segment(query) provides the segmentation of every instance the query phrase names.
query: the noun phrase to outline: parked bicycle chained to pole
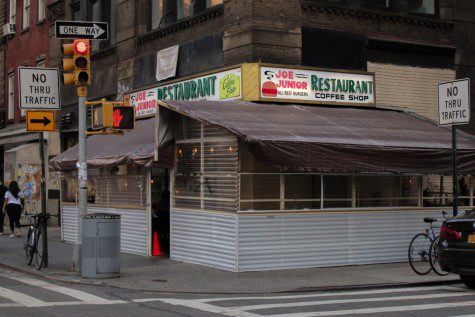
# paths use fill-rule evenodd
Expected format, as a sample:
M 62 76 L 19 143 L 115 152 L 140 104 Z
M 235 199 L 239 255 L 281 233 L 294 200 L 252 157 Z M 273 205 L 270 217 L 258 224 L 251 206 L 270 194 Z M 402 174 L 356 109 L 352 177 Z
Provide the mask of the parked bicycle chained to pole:
M 25 214 L 32 217 L 35 221 L 34 225 L 29 226 L 25 247 L 27 263 L 29 265 L 31 265 L 33 261 L 33 258 L 35 258 L 35 267 L 39 270 L 42 268 L 45 258 L 46 249 L 45 248 L 42 229 L 47 226 L 47 221 L 52 215 L 45 213 L 41 213 L 37 214 Z
M 434 231 L 441 228 L 441 226 L 435 226 L 432 224 L 438 220 L 434 218 L 426 217 L 422 220 L 428 224 L 428 228 L 422 233 L 416 234 L 411 241 L 409 245 L 408 251 L 409 263 L 414 272 L 420 275 L 426 275 L 432 270 L 437 274 L 443 276 L 449 274 L 449 272 L 444 271 L 440 266 L 438 258 L 438 251 L 437 244 L 440 238 L 441 237 Z M 447 212 L 443 211 L 442 215 L 444 219 L 447 219 Z

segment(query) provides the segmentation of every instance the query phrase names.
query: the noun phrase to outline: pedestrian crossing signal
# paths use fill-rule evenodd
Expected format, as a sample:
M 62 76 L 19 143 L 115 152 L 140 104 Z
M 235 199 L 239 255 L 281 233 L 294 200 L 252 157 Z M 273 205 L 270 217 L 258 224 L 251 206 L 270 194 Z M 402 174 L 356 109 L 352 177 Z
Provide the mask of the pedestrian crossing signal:
M 130 106 L 113 106 L 113 129 L 124 130 L 131 130 L 135 128 L 135 108 Z

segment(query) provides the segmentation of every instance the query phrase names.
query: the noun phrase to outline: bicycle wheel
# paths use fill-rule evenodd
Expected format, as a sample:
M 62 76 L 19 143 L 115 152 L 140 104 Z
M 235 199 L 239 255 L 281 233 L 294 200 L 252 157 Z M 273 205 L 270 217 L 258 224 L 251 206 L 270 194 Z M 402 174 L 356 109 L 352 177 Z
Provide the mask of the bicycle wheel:
M 42 235 L 40 229 L 38 229 L 36 237 L 35 264 L 37 270 L 40 270 L 43 264 L 43 256 L 44 248 L 42 239 Z
M 444 276 L 449 274 L 449 272 L 444 271 L 440 265 L 438 258 L 438 244 L 440 237 L 441 236 L 437 236 L 432 242 L 430 247 L 430 251 L 429 255 L 430 265 L 433 271 L 437 274 L 441 276 Z
M 29 264 L 30 266 L 33 260 L 34 248 L 34 243 L 33 238 L 34 234 L 32 229 L 30 228 L 28 231 L 27 235 L 27 239 L 25 245 L 26 257 L 28 266 Z
M 430 265 L 429 256 L 430 250 L 431 240 L 428 234 L 419 233 L 411 241 L 408 250 L 408 256 L 410 265 L 414 272 L 420 275 L 425 275 L 429 273 L 432 269 Z

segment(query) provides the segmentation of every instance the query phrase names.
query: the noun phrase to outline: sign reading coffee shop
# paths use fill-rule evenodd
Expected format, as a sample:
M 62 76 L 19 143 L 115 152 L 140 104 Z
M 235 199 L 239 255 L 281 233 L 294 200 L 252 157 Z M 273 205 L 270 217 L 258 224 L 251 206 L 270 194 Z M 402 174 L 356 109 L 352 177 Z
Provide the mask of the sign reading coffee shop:
M 309 70 L 262 66 L 260 69 L 260 94 L 261 100 L 271 100 L 287 102 L 292 101 L 331 104 L 347 104 L 370 105 L 375 104 L 375 95 L 374 76 L 370 73 L 349 73 L 314 70 Z
M 133 93 L 125 97 L 125 101 L 136 108 L 136 117 L 141 117 L 151 115 L 155 113 L 157 107 L 156 100 L 186 100 L 190 101 L 205 100 L 219 101 L 223 100 L 242 99 L 241 78 L 241 67 L 229 70 L 189 79 L 170 83 L 146 90 Z

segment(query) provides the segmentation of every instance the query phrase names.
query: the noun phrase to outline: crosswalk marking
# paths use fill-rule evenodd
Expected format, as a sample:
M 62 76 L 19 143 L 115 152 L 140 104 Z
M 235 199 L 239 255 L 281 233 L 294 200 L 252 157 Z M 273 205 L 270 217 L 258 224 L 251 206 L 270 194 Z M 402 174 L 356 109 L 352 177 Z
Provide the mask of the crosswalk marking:
M 297 317 L 330 316 L 361 314 L 400 312 L 425 310 L 471 306 L 475 306 L 475 301 L 453 302 L 448 302 L 429 304 L 418 304 L 406 305 L 401 302 L 412 300 L 461 298 L 468 296 L 475 296 L 475 293 L 459 287 L 445 286 L 435 287 L 424 287 L 395 288 L 383 289 L 339 292 L 317 293 L 294 295 L 254 296 L 189 299 L 167 298 L 146 298 L 131 300 L 138 303 L 153 302 L 157 301 L 168 304 L 186 307 L 212 313 L 235 317 Z M 308 307 L 312 306 L 333 305 L 344 304 L 365 303 L 386 302 L 388 301 L 398 301 L 399 306 L 391 306 L 375 307 L 361 308 L 320 311 L 315 307 L 316 311 L 308 312 L 277 313 L 268 311 L 264 315 L 258 314 L 259 310 L 286 308 Z M 238 301 L 253 301 L 280 300 L 294 299 L 298 301 L 293 302 L 245 305 L 229 307 L 229 302 Z M 353 298 L 347 296 L 377 295 L 395 293 L 394 296 Z M 442 291 L 441 293 L 421 294 L 408 295 L 407 292 L 419 292 L 422 291 Z M 219 306 L 220 302 L 228 302 L 227 306 Z M 310 299 L 303 302 L 302 299 Z
M 431 304 L 422 304 L 401 306 L 381 307 L 358 309 L 341 310 L 331 311 L 306 312 L 300 313 L 280 314 L 270 315 L 266 315 L 266 317 L 303 317 L 326 316 L 336 316 L 358 314 L 384 313 L 395 312 L 418 311 L 423 310 L 427 310 L 447 308 L 458 308 L 464 306 L 475 306 L 475 301 L 468 301 L 466 302 L 443 303 Z
M 418 287 L 396 288 L 380 289 L 364 290 L 348 291 L 342 292 L 320 293 L 314 293 L 299 295 L 285 295 L 263 296 L 257 296 L 249 297 L 251 296 L 239 297 L 227 297 L 213 298 L 201 300 L 204 302 L 218 301 L 231 300 L 253 300 L 257 299 L 261 300 L 270 299 L 293 299 L 319 297 L 347 296 L 356 295 L 367 295 L 382 294 L 402 292 L 425 291 L 449 290 L 454 291 L 460 291 L 464 289 L 456 287 L 448 286 L 430 286 L 426 287 Z
M 7 299 L 18 304 L 23 305 L 29 307 L 39 307 L 44 306 L 48 303 L 35 298 L 16 291 L 15 291 L 1 287 L 0 288 L 0 297 Z M 2 305 L 5 307 L 8 307 L 12 305 L 11 303 L 7 303 Z
M 283 303 L 272 304 L 252 305 L 247 306 L 231 307 L 236 309 L 238 308 L 242 310 L 255 310 L 276 308 L 293 307 L 313 306 L 334 304 L 353 303 L 376 302 L 386 301 L 407 300 L 433 299 L 438 298 L 445 298 L 466 296 L 470 296 L 473 294 L 465 294 L 456 293 L 452 294 L 432 294 L 424 295 L 402 296 L 385 297 L 369 298 L 347 299 L 336 300 L 316 301 L 299 302 Z
M 86 303 L 93 304 L 108 304 L 123 303 L 123 301 L 112 301 L 81 291 L 49 283 L 48 282 L 19 275 L 0 275 L 1 276 L 21 282 L 25 284 L 57 292 L 79 300 Z

